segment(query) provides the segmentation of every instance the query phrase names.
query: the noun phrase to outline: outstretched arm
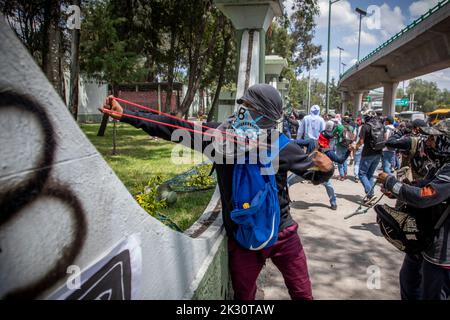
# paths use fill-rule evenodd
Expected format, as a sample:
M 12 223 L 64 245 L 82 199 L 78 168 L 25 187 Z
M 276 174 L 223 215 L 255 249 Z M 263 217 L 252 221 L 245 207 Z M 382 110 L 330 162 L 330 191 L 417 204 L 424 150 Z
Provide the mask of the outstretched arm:
M 450 164 L 445 164 L 438 172 L 432 180 L 425 184 L 416 185 L 416 186 L 405 184 L 399 181 L 393 176 L 389 176 L 381 172 L 378 178 L 378 181 L 383 184 L 384 188 L 391 193 L 397 198 L 402 201 L 405 202 L 414 207 L 421 208 L 425 208 L 436 205 L 444 201 L 450 197 L 449 178 L 450 180 Z
M 203 124 L 203 127 L 199 125 L 195 126 L 190 123 L 166 116 L 162 115 L 157 115 L 145 112 L 137 112 L 128 110 L 124 110 L 122 106 L 110 95 L 105 101 L 103 108 L 99 109 L 102 113 L 107 114 L 116 119 L 134 126 L 135 127 L 143 130 L 150 135 L 159 137 L 166 140 L 181 143 L 186 146 L 196 150 L 202 152 L 211 141 L 214 131 L 208 132 L 208 128 L 214 129 L 220 124 L 215 122 Z
M 291 143 L 280 152 L 279 161 L 280 170 L 290 171 L 306 179 L 312 181 L 315 185 L 326 181 L 333 175 L 334 167 L 330 159 L 322 153 L 316 152 L 308 155 L 304 153 L 303 149 L 295 143 Z
M 346 152 L 343 156 L 338 156 L 335 151 L 330 150 L 325 152 L 325 155 L 331 159 L 333 161 L 339 164 L 343 164 L 347 159 L 349 156 L 351 152 L 350 148 L 349 150 L 348 148 Z

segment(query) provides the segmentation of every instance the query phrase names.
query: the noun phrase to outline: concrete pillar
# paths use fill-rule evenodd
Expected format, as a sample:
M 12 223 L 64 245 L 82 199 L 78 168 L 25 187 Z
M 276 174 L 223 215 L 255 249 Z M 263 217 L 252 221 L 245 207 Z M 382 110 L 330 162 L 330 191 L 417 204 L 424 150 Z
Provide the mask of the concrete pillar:
M 399 82 L 386 82 L 384 83 L 383 84 L 384 91 L 383 98 L 383 115 L 386 116 L 394 116 L 395 114 L 395 105 L 396 93 Z
M 343 92 L 345 91 L 341 92 L 342 109 L 341 112 L 342 115 L 345 115 L 345 111 L 346 113 L 348 110 L 348 103 L 350 99 L 348 92 Z
M 342 101 L 342 109 L 341 114 L 345 115 L 345 114 L 347 111 L 347 101 Z
M 241 42 L 240 47 L 238 75 L 237 86 L 236 98 L 240 98 L 243 94 L 246 89 L 254 84 L 259 83 L 260 73 L 260 62 L 259 57 L 261 53 L 259 31 L 253 29 L 251 30 L 244 30 L 242 34 Z
M 354 92 L 354 114 L 355 116 L 360 115 L 362 106 L 362 103 L 363 91 L 358 91 Z
M 283 13 L 283 8 L 282 1 L 256 0 L 215 0 L 214 3 L 231 21 L 236 30 L 243 30 L 241 41 L 239 42 L 239 61 L 237 83 L 236 98 L 240 98 L 248 87 L 254 84 L 265 82 L 265 74 L 264 70 L 265 66 L 265 34 L 275 16 L 281 16 Z

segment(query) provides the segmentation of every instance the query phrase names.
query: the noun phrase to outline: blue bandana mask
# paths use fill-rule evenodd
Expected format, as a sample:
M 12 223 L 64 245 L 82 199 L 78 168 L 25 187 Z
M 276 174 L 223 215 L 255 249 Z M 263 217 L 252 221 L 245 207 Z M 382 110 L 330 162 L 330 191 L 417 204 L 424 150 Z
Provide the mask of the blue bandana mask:
M 241 106 L 239 110 L 234 114 L 234 120 L 231 124 L 231 126 L 239 137 L 242 137 L 254 140 L 262 133 L 261 129 L 258 125 L 257 122 L 261 120 L 265 116 L 261 115 L 254 119 L 253 118 L 250 111 L 246 108 Z

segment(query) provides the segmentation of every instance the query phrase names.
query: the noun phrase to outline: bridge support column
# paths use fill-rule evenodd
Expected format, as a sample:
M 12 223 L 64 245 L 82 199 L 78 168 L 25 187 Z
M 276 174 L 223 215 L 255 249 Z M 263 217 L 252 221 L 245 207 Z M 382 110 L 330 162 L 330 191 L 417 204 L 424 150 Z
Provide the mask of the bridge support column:
M 341 94 L 341 102 L 342 100 L 341 113 L 342 115 L 346 115 L 345 114 L 348 110 L 348 103 L 350 99 L 348 92 L 342 91 Z
M 383 98 L 383 115 L 386 116 L 394 116 L 395 114 L 395 102 L 397 89 L 399 82 L 386 82 L 384 83 L 383 84 L 384 91 Z
M 342 109 L 341 114 L 344 115 L 345 115 L 345 114 L 347 111 L 347 101 L 343 100 L 342 103 Z
M 280 1 L 266 0 L 214 0 L 215 5 L 230 19 L 235 29 L 239 31 L 240 38 L 238 58 L 239 62 L 238 67 L 238 74 L 236 94 L 236 99 L 240 98 L 249 87 L 257 83 L 265 83 L 265 35 L 272 21 L 275 16 L 282 16 L 284 7 Z M 237 102 L 234 109 L 239 108 Z
M 362 106 L 362 103 L 363 91 L 358 91 L 354 92 L 354 115 L 356 116 L 360 115 Z

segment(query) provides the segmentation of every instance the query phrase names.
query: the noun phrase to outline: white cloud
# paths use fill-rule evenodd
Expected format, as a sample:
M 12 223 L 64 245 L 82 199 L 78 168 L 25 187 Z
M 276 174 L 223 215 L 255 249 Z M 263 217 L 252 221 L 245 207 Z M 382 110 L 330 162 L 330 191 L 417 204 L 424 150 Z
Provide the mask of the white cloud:
M 376 45 L 380 42 L 374 34 L 362 30 L 361 33 L 361 45 Z M 359 34 L 358 30 L 351 35 L 347 36 L 343 38 L 345 44 L 348 45 L 353 45 L 358 43 L 358 38 Z
M 380 31 L 384 39 L 386 39 L 392 36 L 398 32 L 405 27 L 405 22 L 406 18 L 403 16 L 400 6 L 395 6 L 392 10 L 388 4 L 384 3 L 380 8 L 380 25 L 381 29 Z
M 330 58 L 339 58 L 339 49 L 335 48 L 330 50 Z M 341 56 L 342 59 L 350 57 L 350 55 L 346 50 L 342 51 Z M 323 58 L 326 58 L 327 56 L 327 51 L 325 50 L 323 50 L 321 54 Z
M 421 79 L 428 81 L 432 81 L 437 83 L 438 87 L 442 89 L 447 88 L 447 90 L 450 86 L 450 68 L 449 68 L 442 70 L 438 71 L 419 77 Z
M 439 1 L 440 0 L 420 0 L 414 2 L 409 6 L 409 10 L 410 14 L 413 18 L 416 18 L 423 14 L 430 9 L 436 5 Z
M 332 25 L 333 27 L 340 26 L 347 26 L 353 29 L 357 29 L 359 25 L 357 14 L 353 10 L 349 1 L 345 0 L 333 4 L 331 12 Z M 328 0 L 319 0 L 318 4 L 320 9 L 320 15 L 316 19 L 316 23 L 319 28 L 328 28 Z

